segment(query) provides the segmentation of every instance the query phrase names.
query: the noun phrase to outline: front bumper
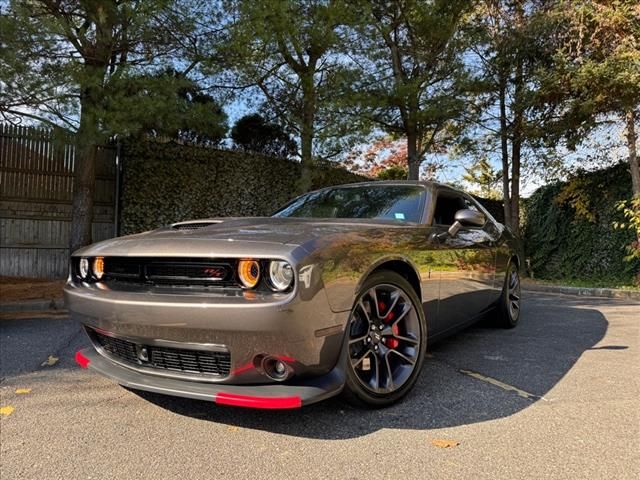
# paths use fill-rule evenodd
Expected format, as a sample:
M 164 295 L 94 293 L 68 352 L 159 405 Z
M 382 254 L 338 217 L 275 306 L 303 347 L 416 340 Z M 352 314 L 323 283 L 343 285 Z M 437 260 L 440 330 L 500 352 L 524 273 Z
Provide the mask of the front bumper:
M 312 403 L 338 393 L 345 379 L 339 364 L 348 312 L 336 313 L 331 311 L 323 288 L 309 289 L 278 295 L 247 295 L 241 292 L 196 292 L 188 289 L 146 288 L 130 288 L 119 290 L 98 284 L 80 284 L 69 282 L 65 288 L 65 297 L 71 316 L 91 330 L 107 332 L 115 337 L 130 339 L 141 345 L 157 345 L 190 350 L 222 349 L 230 353 L 230 374 L 217 377 L 178 373 L 156 369 L 152 371 L 121 362 L 104 352 L 91 336 L 97 350 L 91 349 L 82 352 L 90 367 L 132 388 L 185 397 L 214 400 L 218 403 L 238 402 L 256 405 L 255 397 L 300 397 L 300 404 Z M 256 362 L 256 358 L 266 355 L 284 359 L 294 374 L 284 382 L 278 383 L 268 377 Z M 230 396 L 250 396 L 246 403 Z
M 116 364 L 101 355 L 94 348 L 87 348 L 76 353 L 76 361 L 82 368 L 89 368 L 113 379 L 121 385 L 134 389 L 175 396 L 214 402 L 220 404 L 254 408 L 277 409 L 295 408 L 317 402 L 338 394 L 342 390 L 345 379 L 344 373 L 339 364 L 325 375 L 303 380 L 294 385 L 284 384 L 254 385 L 241 385 L 209 384 L 155 376 L 142 375 L 132 370 Z

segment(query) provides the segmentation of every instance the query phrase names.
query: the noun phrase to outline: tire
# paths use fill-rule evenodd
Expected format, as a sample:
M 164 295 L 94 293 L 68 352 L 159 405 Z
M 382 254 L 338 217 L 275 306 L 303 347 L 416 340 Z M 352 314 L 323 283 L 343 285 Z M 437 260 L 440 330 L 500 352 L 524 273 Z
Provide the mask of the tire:
M 499 315 L 498 326 L 508 329 L 514 328 L 518 323 L 520 317 L 521 301 L 521 287 L 519 275 L 519 270 L 516 264 L 512 262 L 508 266 L 505 278 L 502 293 L 499 302 L 498 311 Z
M 346 380 L 343 396 L 355 406 L 369 408 L 380 408 L 392 405 L 404 397 L 414 385 L 423 365 L 427 343 L 427 327 L 421 301 L 407 280 L 396 272 L 384 270 L 374 273 L 366 280 L 357 295 L 349 318 L 344 345 Z

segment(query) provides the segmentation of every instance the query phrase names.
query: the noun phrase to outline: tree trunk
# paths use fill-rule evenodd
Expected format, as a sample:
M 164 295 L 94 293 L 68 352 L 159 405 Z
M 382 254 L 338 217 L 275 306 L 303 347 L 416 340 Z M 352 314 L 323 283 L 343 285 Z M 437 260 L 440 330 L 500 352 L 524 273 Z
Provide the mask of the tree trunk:
M 417 142 L 418 144 L 417 134 L 414 129 L 409 129 L 407 132 L 407 149 L 408 171 L 408 180 L 419 180 L 420 170 L 420 159 L 418 155 L 418 149 Z
M 523 139 L 524 115 L 523 107 L 524 97 L 524 67 L 523 54 L 516 50 L 516 55 L 514 81 L 514 95 L 512 107 L 514 114 L 512 133 L 511 181 L 510 196 L 511 205 L 510 208 L 511 218 L 510 225 L 514 233 L 519 235 L 520 219 L 520 176 L 521 154 Z M 516 23 L 517 28 L 522 28 L 524 23 L 524 10 L 522 1 L 518 0 L 515 7 Z
M 627 142 L 629 153 L 629 163 L 632 182 L 632 192 L 634 196 L 640 196 L 640 168 L 637 153 L 637 139 L 635 127 L 635 112 L 631 110 L 626 113 L 627 138 Z
M 508 141 L 506 103 L 506 79 L 502 76 L 499 87 L 500 119 L 500 140 L 501 150 L 502 172 L 503 199 L 504 217 L 506 226 L 511 227 L 511 203 L 510 186 Z
M 81 87 L 80 104 L 80 124 L 76 137 L 75 148 L 73 194 L 70 239 L 70 249 L 72 253 L 82 247 L 92 243 L 92 231 L 94 198 L 96 179 L 96 163 L 97 147 L 100 141 L 99 126 L 99 118 L 97 114 L 97 106 L 102 98 L 103 92 L 101 87 L 106 69 L 106 63 L 95 62 L 85 64 L 86 83 Z
M 511 198 L 510 197 L 511 204 L 510 208 L 511 216 L 510 225 L 515 234 L 519 234 L 520 218 L 520 178 L 521 156 L 523 137 L 523 113 L 521 105 L 523 84 L 522 83 L 522 65 L 519 61 L 516 67 L 514 102 L 514 114 L 512 134 L 511 176 L 511 184 L 510 188 Z
M 521 153 L 521 145 L 522 141 L 520 128 L 517 124 L 514 133 L 514 137 L 512 145 L 511 174 L 511 204 L 510 208 L 511 212 L 511 227 L 514 233 L 519 234 L 520 222 L 520 175 Z
M 72 211 L 70 239 L 70 251 L 73 252 L 86 245 L 92 243 L 92 230 L 94 197 L 96 177 L 97 125 L 97 121 L 92 112 L 92 108 L 87 105 L 88 99 L 82 99 L 80 126 L 76 138 L 76 143 L 74 167 L 74 177 Z
M 301 135 L 301 176 L 298 182 L 298 189 L 299 193 L 304 193 L 310 190 L 313 184 L 313 145 L 316 102 L 315 95 L 315 88 L 313 74 L 312 72 L 306 74 L 301 77 L 303 96 Z

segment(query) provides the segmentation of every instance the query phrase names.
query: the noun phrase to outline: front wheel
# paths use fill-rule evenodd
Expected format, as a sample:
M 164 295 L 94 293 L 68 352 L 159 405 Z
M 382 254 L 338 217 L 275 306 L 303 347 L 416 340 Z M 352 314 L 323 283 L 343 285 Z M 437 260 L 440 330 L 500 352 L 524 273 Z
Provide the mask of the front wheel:
M 345 347 L 347 351 L 347 376 L 344 394 L 351 403 L 372 408 L 378 408 L 390 405 L 404 397 L 414 385 L 423 363 L 426 347 L 427 329 L 422 305 L 416 293 L 406 279 L 394 272 L 388 271 L 381 271 L 370 276 L 359 291 L 349 318 Z

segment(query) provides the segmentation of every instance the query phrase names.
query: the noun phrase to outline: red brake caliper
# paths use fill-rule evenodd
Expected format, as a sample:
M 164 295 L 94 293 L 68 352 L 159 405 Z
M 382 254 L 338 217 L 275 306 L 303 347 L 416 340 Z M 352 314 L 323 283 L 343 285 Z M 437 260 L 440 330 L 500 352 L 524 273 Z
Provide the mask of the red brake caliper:
M 396 339 L 387 337 L 385 340 L 385 345 L 390 348 L 393 349 L 397 348 L 400 342 Z M 384 323 L 390 323 L 394 319 L 396 315 L 393 311 L 389 311 L 387 315 L 383 319 Z M 394 335 L 398 335 L 399 332 L 397 324 L 392 325 L 392 331 Z M 379 311 L 383 311 L 386 305 L 382 302 L 379 302 Z

